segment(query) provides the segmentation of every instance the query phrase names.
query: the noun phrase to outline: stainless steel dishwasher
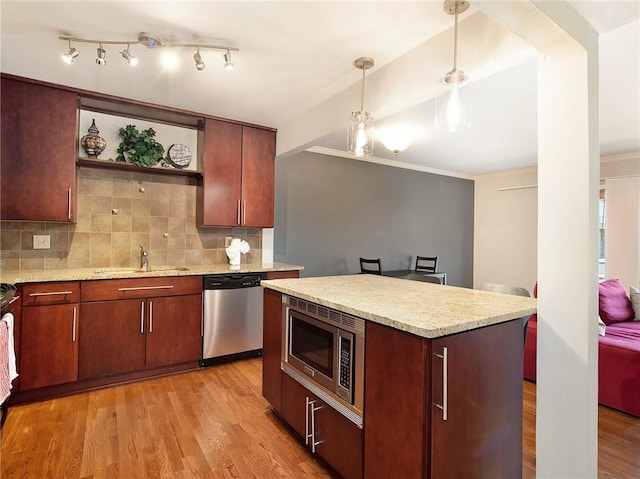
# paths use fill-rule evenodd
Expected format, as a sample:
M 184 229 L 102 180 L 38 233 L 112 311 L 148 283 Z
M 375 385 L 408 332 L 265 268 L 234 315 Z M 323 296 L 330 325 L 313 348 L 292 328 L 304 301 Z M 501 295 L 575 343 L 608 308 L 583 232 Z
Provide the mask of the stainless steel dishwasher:
M 267 277 L 265 273 L 214 275 L 204 276 L 203 325 L 203 353 L 201 362 L 202 366 L 253 356 L 260 356 L 262 351 L 263 317 L 263 292 L 259 282 Z

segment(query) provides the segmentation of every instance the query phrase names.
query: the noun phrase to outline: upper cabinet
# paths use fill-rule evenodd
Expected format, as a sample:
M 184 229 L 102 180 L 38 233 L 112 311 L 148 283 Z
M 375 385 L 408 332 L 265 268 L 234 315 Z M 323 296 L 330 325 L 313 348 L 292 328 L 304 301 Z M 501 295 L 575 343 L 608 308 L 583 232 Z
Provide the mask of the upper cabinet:
M 7 220 L 74 222 L 76 214 L 76 166 L 186 176 L 198 183 L 197 226 L 236 226 L 256 228 L 274 227 L 274 177 L 276 134 L 274 129 L 209 117 L 198 113 L 131 100 L 2 74 L 1 85 L 1 202 L 0 219 Z M 158 130 L 158 139 L 167 153 L 171 144 L 197 145 L 198 164 L 188 168 L 155 167 L 147 168 L 132 164 L 105 160 L 116 155 L 116 146 L 120 140 L 114 132 L 129 122 L 143 128 L 151 126 Z M 107 142 L 107 149 L 102 152 L 103 159 L 85 158 L 78 139 L 85 135 L 92 119 L 102 126 L 100 134 Z
M 197 218 L 199 226 L 221 226 L 274 227 L 274 179 L 276 135 L 274 131 L 236 124 L 220 120 L 206 119 L 201 140 L 202 149 L 203 179 L 198 191 L 198 205 Z
M 2 78 L 1 83 L 1 156 L 0 161 L 1 179 L 0 218 L 4 220 L 20 220 L 70 222 L 75 221 L 76 176 L 77 98 L 76 93 L 24 82 Z

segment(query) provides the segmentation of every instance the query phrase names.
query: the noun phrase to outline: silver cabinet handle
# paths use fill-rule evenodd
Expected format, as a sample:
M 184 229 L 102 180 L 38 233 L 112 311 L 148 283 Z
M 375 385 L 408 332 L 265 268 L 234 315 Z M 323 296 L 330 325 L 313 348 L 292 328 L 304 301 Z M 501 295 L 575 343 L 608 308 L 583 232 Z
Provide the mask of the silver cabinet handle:
M 305 444 L 309 446 L 309 440 L 311 436 L 309 433 L 309 410 L 312 405 L 315 401 L 311 401 L 310 402 L 309 397 L 305 397 L 305 403 L 306 401 L 305 408 Z
M 448 374 L 448 360 L 447 347 L 443 347 L 443 354 L 435 354 L 435 356 L 443 360 L 443 399 L 442 404 L 434 403 L 435 406 L 443 411 L 442 414 L 442 420 L 445 421 L 447 420 L 448 410 L 448 382 L 447 378 Z
M 153 310 L 152 301 L 149 301 L 149 333 L 152 333 L 153 331 Z
M 246 225 L 246 217 L 247 207 L 247 203 L 248 202 L 244 201 L 243 208 L 243 225 Z
M 73 317 L 72 336 L 72 342 L 75 342 L 76 340 L 76 335 L 77 315 L 77 309 L 75 306 L 73 309 Z
M 118 288 L 118 291 L 130 291 L 149 290 L 170 289 L 174 288 L 174 285 L 162 285 L 160 286 L 154 286 L 132 287 L 126 287 Z
M 143 334 L 144 332 L 144 301 L 142 301 L 141 304 L 141 310 L 140 329 L 140 333 Z
M 30 293 L 29 296 L 32 297 L 46 296 L 61 295 L 68 295 L 73 293 L 73 291 L 56 291 L 52 292 L 44 292 Z
M 68 220 L 71 220 L 72 215 L 71 206 L 72 190 L 70 187 L 68 190 Z
M 310 403 L 311 407 L 311 437 L 312 453 L 316 453 L 316 447 L 323 442 L 322 440 L 318 441 L 315 440 L 315 433 L 316 435 L 315 426 L 315 412 L 319 410 L 324 408 L 324 406 L 320 406 L 316 407 L 313 404 L 316 402 L 314 401 Z
M 240 225 L 241 223 L 241 201 L 239 200 L 237 200 L 237 224 Z

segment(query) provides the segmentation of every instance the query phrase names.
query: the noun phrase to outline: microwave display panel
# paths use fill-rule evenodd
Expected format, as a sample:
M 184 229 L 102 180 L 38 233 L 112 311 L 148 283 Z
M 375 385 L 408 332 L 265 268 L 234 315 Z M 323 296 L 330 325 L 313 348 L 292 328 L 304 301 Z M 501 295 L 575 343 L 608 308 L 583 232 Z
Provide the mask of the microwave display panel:
M 329 378 L 333 378 L 334 354 L 334 333 L 314 325 L 295 316 L 291 316 L 291 323 L 290 353 L 319 372 Z

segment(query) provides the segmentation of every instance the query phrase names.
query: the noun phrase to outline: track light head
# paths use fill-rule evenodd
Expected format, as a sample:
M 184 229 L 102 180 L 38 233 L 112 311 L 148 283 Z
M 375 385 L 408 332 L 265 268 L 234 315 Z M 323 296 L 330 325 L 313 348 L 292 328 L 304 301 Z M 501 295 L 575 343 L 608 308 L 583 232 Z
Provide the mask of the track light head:
M 63 61 L 68 64 L 71 64 L 75 58 L 79 55 L 79 53 L 75 48 L 71 47 L 70 47 L 69 51 L 63 54 L 62 57 Z
M 227 70 L 233 70 L 234 68 L 234 64 L 231 59 L 231 55 L 229 50 L 228 49 L 224 55 L 224 69 Z
M 102 44 L 100 44 L 100 45 L 97 49 L 97 53 L 96 64 L 104 66 L 106 65 L 106 52 L 102 46 Z
M 129 47 L 128 44 L 126 49 L 120 52 L 120 53 L 124 59 L 128 62 L 131 67 L 136 66 L 138 63 L 138 58 L 133 55 L 129 52 Z
M 198 71 L 202 71 L 205 69 L 205 65 L 200 54 L 199 49 L 198 47 L 197 50 L 193 57 Z

